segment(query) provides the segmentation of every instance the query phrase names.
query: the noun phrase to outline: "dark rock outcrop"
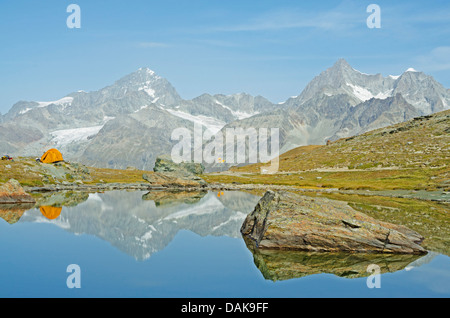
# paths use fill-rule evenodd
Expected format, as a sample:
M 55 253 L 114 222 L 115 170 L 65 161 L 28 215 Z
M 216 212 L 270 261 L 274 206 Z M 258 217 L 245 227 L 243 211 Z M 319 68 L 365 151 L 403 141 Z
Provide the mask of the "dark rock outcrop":
M 288 192 L 279 192 L 267 191 L 258 203 L 252 213 L 248 215 L 241 228 L 241 232 L 244 238 L 254 243 L 256 247 L 263 249 L 274 249 L 301 250 L 315 252 L 349 252 L 419 254 L 426 253 L 426 250 L 419 245 L 424 239 L 420 234 L 403 226 L 379 221 L 355 210 L 344 202 L 321 198 L 303 196 Z

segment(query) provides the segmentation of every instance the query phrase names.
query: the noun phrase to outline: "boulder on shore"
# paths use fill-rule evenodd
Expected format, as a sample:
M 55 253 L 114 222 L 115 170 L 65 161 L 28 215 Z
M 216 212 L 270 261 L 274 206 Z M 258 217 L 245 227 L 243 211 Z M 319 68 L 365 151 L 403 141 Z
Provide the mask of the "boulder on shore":
M 191 174 L 195 175 L 199 175 L 203 173 L 205 169 L 203 165 L 200 163 L 188 162 L 176 163 L 172 160 L 170 156 L 166 155 L 162 155 L 156 158 L 155 165 L 153 169 L 154 172 L 165 173 L 176 173 L 182 175 Z
M 347 252 L 380 253 L 422 254 L 427 251 L 419 245 L 424 239 L 420 234 L 403 226 L 379 221 L 353 209 L 345 202 L 324 198 L 310 197 L 287 192 L 279 192 L 267 191 L 254 208 L 253 212 L 248 215 L 241 228 L 241 232 L 245 239 L 251 241 L 259 249 L 274 249 L 297 250 L 316 252 Z
M 143 179 L 153 185 L 159 185 L 165 187 L 179 187 L 183 188 L 190 187 L 204 187 L 208 184 L 201 178 L 198 175 L 203 173 L 204 169 L 203 165 L 196 163 L 175 163 L 168 155 L 162 155 L 157 158 L 155 162 L 154 172 L 150 174 L 144 174 Z
M 5 204 L 26 203 L 35 203 L 33 197 L 26 193 L 18 181 L 14 179 L 10 179 L 9 181 L 4 184 L 0 186 L 0 204 Z
M 204 187 L 207 185 L 205 181 L 199 177 L 194 175 L 186 176 L 175 175 L 170 173 L 159 173 L 155 172 L 153 173 L 143 174 L 142 178 L 154 186 L 168 187 L 183 188 L 195 188 Z

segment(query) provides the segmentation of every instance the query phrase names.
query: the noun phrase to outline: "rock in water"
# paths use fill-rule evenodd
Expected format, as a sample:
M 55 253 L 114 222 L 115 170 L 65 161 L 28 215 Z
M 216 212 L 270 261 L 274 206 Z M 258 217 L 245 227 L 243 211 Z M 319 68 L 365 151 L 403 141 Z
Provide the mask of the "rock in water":
M 278 192 L 268 191 L 259 201 L 252 212 L 246 218 L 241 228 L 241 232 L 245 239 L 250 239 L 260 249 L 278 249 L 299 250 L 319 252 L 339 252 L 390 253 L 419 254 L 426 253 L 426 250 L 419 245 L 424 239 L 421 235 L 403 226 L 379 221 L 353 209 L 347 203 L 323 198 L 316 198 L 304 196 L 288 192 Z
M 18 181 L 14 179 L 10 179 L 9 181 L 4 184 L 0 186 L 0 204 L 7 203 L 9 204 L 14 203 L 35 203 L 35 200 L 28 194 L 23 189 Z

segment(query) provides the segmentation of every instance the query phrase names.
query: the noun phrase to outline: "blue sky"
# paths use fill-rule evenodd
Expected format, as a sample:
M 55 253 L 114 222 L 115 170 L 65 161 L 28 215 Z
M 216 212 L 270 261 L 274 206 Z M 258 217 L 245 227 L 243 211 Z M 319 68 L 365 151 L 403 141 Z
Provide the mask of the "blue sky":
M 398 75 L 411 66 L 430 75 L 450 89 L 450 0 L 424 1 L 341 1 L 195 0 L 168 0 L 160 1 L 144 0 L 118 1 L 72 0 L 12 1 L 0 0 L 0 112 L 5 113 L 18 100 L 50 101 L 58 99 L 73 91 L 82 90 L 88 91 L 97 90 L 142 67 L 148 67 L 171 82 L 183 98 L 190 99 L 204 93 L 218 93 L 229 94 L 241 92 L 264 96 L 273 102 L 280 102 L 300 93 L 309 81 L 340 58 L 344 58 L 355 68 L 365 73 L 389 75 Z M 381 29 L 371 29 L 366 26 L 367 6 L 374 3 L 381 7 Z M 68 6 L 73 3 L 81 7 L 81 29 L 69 29 L 66 24 Z

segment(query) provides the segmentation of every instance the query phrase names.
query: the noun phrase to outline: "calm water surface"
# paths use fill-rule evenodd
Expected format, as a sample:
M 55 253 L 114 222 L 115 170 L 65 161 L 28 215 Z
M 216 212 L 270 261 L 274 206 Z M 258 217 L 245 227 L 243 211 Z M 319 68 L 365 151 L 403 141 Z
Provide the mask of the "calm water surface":
M 0 223 L 0 297 L 239 297 L 446 297 L 450 296 L 450 257 L 431 251 L 426 256 L 371 256 L 340 254 L 322 254 L 278 252 L 251 253 L 238 231 L 246 215 L 253 209 L 260 197 L 242 192 L 226 192 L 220 195 L 212 192 L 182 194 L 113 191 L 104 193 L 69 195 L 61 192 L 38 201 L 42 208 L 33 208 L 23 211 L 4 211 Z M 367 288 L 368 264 L 377 264 L 381 267 L 380 288 Z M 70 264 L 77 264 L 80 269 L 81 288 L 67 288 L 67 279 L 71 273 L 66 270 Z M 62 205 L 62 209 L 52 209 L 47 207 Z

